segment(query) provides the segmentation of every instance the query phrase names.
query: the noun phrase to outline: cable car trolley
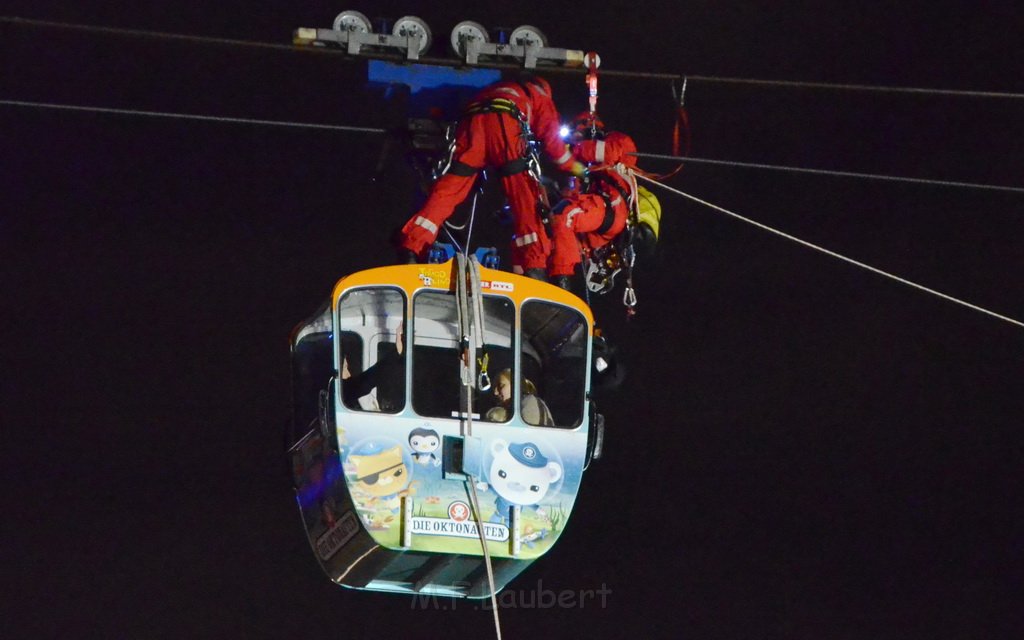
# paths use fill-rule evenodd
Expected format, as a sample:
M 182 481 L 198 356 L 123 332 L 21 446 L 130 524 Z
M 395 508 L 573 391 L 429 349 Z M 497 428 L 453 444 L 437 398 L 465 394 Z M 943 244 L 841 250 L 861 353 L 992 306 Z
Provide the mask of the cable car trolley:
M 293 43 L 299 45 L 328 46 L 342 46 L 349 55 L 358 56 L 402 55 L 407 61 L 418 60 L 431 48 L 432 32 L 426 22 L 415 16 L 402 16 L 389 28 L 386 21 L 380 21 L 375 27 L 363 12 L 347 10 L 337 15 L 331 29 L 300 27 L 293 31 Z M 578 67 L 584 65 L 584 51 L 549 46 L 546 37 L 536 26 L 522 25 L 508 33 L 496 28 L 497 43 L 492 41 L 487 29 L 477 22 L 467 20 L 458 23 L 451 32 L 449 39 L 450 49 L 464 64 L 474 66 L 484 63 L 517 63 L 530 70 L 540 65 Z
M 477 598 L 492 596 L 557 542 L 572 512 L 584 470 L 600 453 L 604 422 L 590 401 L 594 317 L 582 300 L 558 287 L 522 276 L 481 267 L 476 259 L 459 254 L 448 263 L 389 266 L 354 273 L 338 281 L 328 302 L 292 333 L 293 411 L 289 454 L 296 497 L 313 552 L 330 579 L 356 589 Z

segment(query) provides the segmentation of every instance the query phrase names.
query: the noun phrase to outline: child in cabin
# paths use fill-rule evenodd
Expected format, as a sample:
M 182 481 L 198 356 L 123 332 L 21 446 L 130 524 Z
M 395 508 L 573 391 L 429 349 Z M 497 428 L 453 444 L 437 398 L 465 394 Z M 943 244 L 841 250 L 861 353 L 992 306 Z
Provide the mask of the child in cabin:
M 528 379 L 522 378 L 523 385 L 521 402 L 522 418 L 528 424 L 536 426 L 554 426 L 554 419 L 546 403 L 536 395 L 537 391 L 535 385 Z M 504 369 L 499 374 L 494 384 L 494 393 L 500 404 L 487 412 L 486 419 L 493 422 L 505 422 L 511 417 L 512 407 L 512 378 L 510 369 Z

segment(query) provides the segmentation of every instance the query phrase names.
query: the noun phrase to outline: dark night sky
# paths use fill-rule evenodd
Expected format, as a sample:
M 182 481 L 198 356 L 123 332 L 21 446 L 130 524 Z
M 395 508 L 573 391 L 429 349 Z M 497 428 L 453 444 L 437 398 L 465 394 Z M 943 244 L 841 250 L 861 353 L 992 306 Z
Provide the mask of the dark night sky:
M 26 108 L 0 104 L 0 266 L 4 277 L 3 416 L 5 628 L 44 637 L 425 637 L 493 634 L 490 614 L 461 602 L 455 611 L 413 611 L 404 597 L 342 590 L 321 574 L 305 541 L 285 469 L 282 432 L 289 414 L 288 332 L 326 297 L 337 277 L 385 261 L 389 231 L 413 211 L 414 176 L 396 156 L 375 173 L 383 139 L 374 135 Z M 611 589 L 605 607 L 502 610 L 505 637 L 828 638 L 1012 638 L 1024 632 L 1021 610 L 1024 329 L 873 275 L 662 191 L 666 215 L 661 254 L 638 273 L 639 317 L 628 325 L 616 300 L 602 300 L 595 310 L 625 354 L 631 378 L 605 411 L 609 425 L 606 457 L 589 470 L 565 535 L 509 589 Z M 489 26 L 537 25 L 554 45 L 599 51 L 607 69 L 750 78 L 1020 93 L 1022 12 L 1007 3 L 965 3 L 938 13 L 935 3 L 815 4 L 773 9 L 778 3 L 608 3 L 589 12 L 581 5 L 388 2 L 326 8 L 316 3 L 157 5 L 36 2 L 0 10 L 7 16 L 283 44 L 297 26 L 326 26 L 346 7 L 381 16 L 420 15 L 442 44 L 454 22 L 470 18 Z M 1017 320 L 1024 319 L 1022 194 L 690 164 L 671 185 L 801 238 Z M 694 82 L 687 93 L 696 157 L 1023 187 L 1024 100 L 801 89 Z M 363 88 L 364 66 L 330 55 L 96 34 L 1 23 L 0 99 L 348 125 L 392 126 L 394 114 Z M 667 82 L 610 78 L 602 82 L 600 107 L 610 125 L 633 134 L 643 152 L 668 153 L 673 110 Z M 564 114 L 585 106 L 579 76 L 551 76 Z

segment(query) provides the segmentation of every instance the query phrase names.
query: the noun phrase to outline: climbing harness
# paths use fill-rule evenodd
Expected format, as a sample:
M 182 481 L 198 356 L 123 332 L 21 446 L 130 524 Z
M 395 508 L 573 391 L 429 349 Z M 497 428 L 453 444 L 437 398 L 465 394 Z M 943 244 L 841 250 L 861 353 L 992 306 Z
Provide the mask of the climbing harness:
M 490 114 L 505 114 L 514 118 L 519 126 L 519 138 L 522 142 L 522 156 L 509 161 L 495 170 L 498 176 L 506 177 L 526 172 L 537 185 L 537 214 L 547 235 L 551 238 L 550 217 L 550 203 L 541 182 L 541 168 L 539 156 L 539 145 L 529 125 L 528 117 L 512 100 L 504 98 L 493 98 L 470 103 L 462 113 L 462 119 Z M 474 167 L 455 159 L 457 122 L 447 128 L 446 135 L 446 152 L 431 173 L 435 181 L 445 174 L 467 177 L 478 175 L 486 175 L 485 167 Z M 513 145 L 503 124 L 501 130 L 506 149 L 512 149 Z M 519 85 L 529 97 L 531 91 L 524 85 Z M 461 230 L 460 226 L 450 225 L 452 229 Z
M 588 294 L 592 292 L 601 295 L 609 293 L 615 286 L 616 277 L 620 272 L 625 274 L 625 289 L 623 295 L 623 304 L 626 308 L 627 319 L 636 315 L 637 297 L 633 281 L 633 271 L 636 259 L 634 236 L 639 223 L 639 209 L 638 186 L 635 175 L 639 171 L 620 162 L 614 165 L 601 165 L 588 172 L 588 179 L 584 184 L 584 193 L 594 193 L 603 199 L 605 206 L 605 218 L 595 233 L 600 234 L 607 232 L 615 222 L 614 210 L 620 201 L 625 203 L 627 210 L 626 224 L 622 231 L 611 241 L 601 247 L 589 248 L 584 242 L 580 242 L 585 287 Z M 625 188 L 609 176 L 612 171 L 628 182 L 629 188 Z M 614 192 L 615 196 L 609 195 L 608 191 Z

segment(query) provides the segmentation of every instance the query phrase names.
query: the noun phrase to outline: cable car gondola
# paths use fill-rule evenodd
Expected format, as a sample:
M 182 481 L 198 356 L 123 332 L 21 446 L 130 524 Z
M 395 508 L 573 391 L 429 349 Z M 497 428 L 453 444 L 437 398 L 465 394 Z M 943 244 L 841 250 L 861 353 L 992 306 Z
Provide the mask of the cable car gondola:
M 289 452 L 293 480 L 307 535 L 319 563 L 331 579 L 347 588 L 477 598 L 494 594 L 557 542 L 572 511 L 585 467 L 599 455 L 604 422 L 589 400 L 594 320 L 583 300 L 557 287 L 518 275 L 485 268 L 460 254 L 447 263 L 389 266 L 357 272 L 340 280 L 322 309 L 294 329 L 291 339 L 293 378 L 293 426 Z

